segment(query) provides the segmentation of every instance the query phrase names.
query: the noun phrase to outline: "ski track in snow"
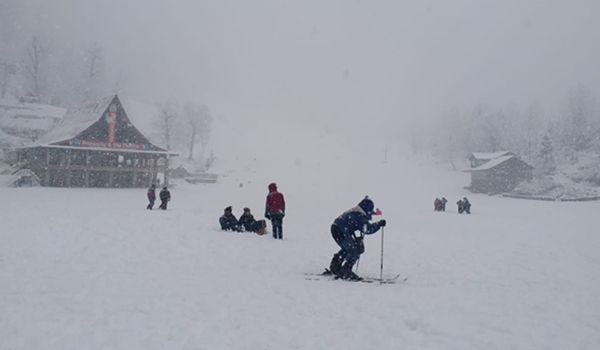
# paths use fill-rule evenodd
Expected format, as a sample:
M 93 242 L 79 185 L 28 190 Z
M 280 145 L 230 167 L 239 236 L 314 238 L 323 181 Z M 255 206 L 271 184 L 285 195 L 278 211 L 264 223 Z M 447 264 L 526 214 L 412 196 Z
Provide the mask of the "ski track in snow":
M 363 173 L 334 160 L 329 162 L 294 165 L 263 175 L 251 171 L 226 175 L 215 185 L 181 185 L 172 189 L 173 200 L 168 211 L 145 211 L 145 190 L 59 189 L 52 188 L 0 189 L 0 228 L 0 349 L 415 349 L 600 349 L 600 237 L 597 230 L 600 203 L 553 203 L 471 195 L 460 189 L 468 183 L 468 174 L 446 172 L 411 161 L 399 165 L 381 164 Z M 385 230 L 385 275 L 407 277 L 409 282 L 391 285 L 305 280 L 304 272 L 321 272 L 337 249 L 328 231 L 334 217 L 355 204 L 368 192 L 389 222 Z M 284 241 L 277 241 L 268 236 L 219 232 L 218 219 L 224 207 L 232 204 L 237 217 L 245 205 L 251 207 L 255 216 L 261 219 L 267 183 L 276 180 L 288 203 L 288 214 L 284 220 Z M 379 277 L 380 233 L 366 238 L 366 251 L 360 262 L 359 275 Z M 457 215 L 454 202 L 467 194 L 473 204 L 473 215 Z M 445 213 L 433 213 L 433 198 L 443 195 L 450 200 Z

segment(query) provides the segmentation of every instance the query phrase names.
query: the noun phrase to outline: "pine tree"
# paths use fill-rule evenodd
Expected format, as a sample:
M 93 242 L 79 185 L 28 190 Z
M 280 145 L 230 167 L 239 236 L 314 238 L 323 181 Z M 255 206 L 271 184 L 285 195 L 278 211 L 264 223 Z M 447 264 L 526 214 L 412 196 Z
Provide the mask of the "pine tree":
M 552 141 L 548 133 L 546 133 L 543 137 L 541 142 L 541 146 L 539 154 L 542 159 L 542 166 L 544 174 L 550 174 L 555 170 L 554 157 L 554 149 Z

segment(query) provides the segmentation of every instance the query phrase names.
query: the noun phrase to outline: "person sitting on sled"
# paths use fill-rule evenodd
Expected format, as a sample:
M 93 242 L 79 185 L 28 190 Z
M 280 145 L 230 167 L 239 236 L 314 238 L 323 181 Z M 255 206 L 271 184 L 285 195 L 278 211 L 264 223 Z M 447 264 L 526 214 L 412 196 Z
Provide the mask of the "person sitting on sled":
M 243 208 L 244 212 L 240 217 L 239 222 L 239 226 L 243 227 L 246 232 L 253 232 L 257 233 L 262 236 L 266 229 L 266 220 L 255 220 L 254 216 L 251 213 L 250 208 Z
M 381 220 L 375 223 L 369 223 L 374 213 L 374 202 L 367 196 L 355 207 L 348 210 L 335 219 L 330 229 L 332 236 L 336 243 L 340 246 L 341 250 L 333 256 L 329 269 L 330 273 L 345 280 L 355 281 L 359 281 L 362 279 L 352 271 L 354 265 L 364 251 L 363 236 L 376 233 L 381 227 L 385 227 L 387 221 Z M 355 231 L 360 231 L 360 236 L 355 236 Z
M 229 206 L 224 209 L 224 214 L 219 218 L 219 222 L 223 231 L 230 231 L 241 232 L 242 230 L 238 220 L 236 218 L 232 213 L 232 208 L 233 207 Z

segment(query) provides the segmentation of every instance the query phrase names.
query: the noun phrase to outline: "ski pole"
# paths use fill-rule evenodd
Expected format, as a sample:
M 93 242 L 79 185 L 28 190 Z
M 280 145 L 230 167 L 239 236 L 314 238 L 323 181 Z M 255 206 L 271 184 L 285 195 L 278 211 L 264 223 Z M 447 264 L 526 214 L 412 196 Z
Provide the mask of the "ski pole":
M 383 261 L 384 243 L 384 227 L 382 227 L 381 230 L 381 250 L 380 269 L 380 277 L 381 285 L 383 282 Z

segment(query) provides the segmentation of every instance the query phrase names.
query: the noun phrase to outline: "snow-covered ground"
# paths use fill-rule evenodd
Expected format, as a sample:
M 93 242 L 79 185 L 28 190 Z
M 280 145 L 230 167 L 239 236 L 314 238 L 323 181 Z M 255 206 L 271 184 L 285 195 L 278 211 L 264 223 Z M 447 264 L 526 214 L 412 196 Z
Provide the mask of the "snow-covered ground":
M 511 349 L 600 349 L 600 236 L 597 231 L 600 202 L 576 203 L 542 202 L 472 195 L 461 188 L 469 183 L 468 174 L 445 171 L 427 161 L 410 157 L 398 146 L 390 145 L 387 163 L 383 164 L 383 145 L 363 140 L 357 144 L 331 130 L 311 133 L 295 127 L 294 133 L 281 134 L 267 128 L 262 136 L 255 133 L 236 134 L 221 145 L 214 170 L 222 175 L 217 185 L 181 185 L 173 187 L 169 211 L 146 211 L 145 190 L 26 188 L 0 190 L 0 349 Z M 328 230 L 334 217 L 357 203 L 368 193 L 389 222 L 385 230 L 384 275 L 408 277 L 407 283 L 392 285 L 305 280 L 305 272 L 321 272 L 337 249 Z M 267 184 L 275 180 L 288 200 L 283 242 L 270 237 L 218 231 L 218 219 L 224 207 L 233 205 L 236 216 L 247 205 L 261 218 Z M 361 260 L 358 275 L 379 276 L 380 237 L 380 233 L 366 238 L 366 251 Z M 454 202 L 467 195 L 473 204 L 473 215 L 457 215 Z M 450 200 L 446 213 L 433 213 L 433 199 L 444 196 Z M 258 143 L 257 135 L 273 143 Z

